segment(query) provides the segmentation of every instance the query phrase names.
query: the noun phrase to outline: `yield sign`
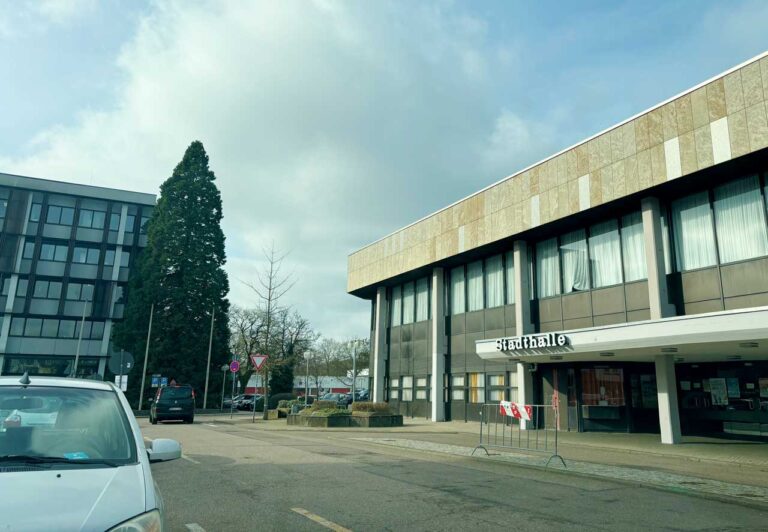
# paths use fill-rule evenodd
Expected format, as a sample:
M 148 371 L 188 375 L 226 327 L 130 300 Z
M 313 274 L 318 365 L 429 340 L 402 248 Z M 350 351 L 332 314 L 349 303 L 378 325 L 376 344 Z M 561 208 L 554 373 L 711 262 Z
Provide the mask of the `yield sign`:
M 269 356 L 260 354 L 255 354 L 257 355 L 251 355 L 250 358 L 252 363 L 254 367 L 257 371 L 261 369 L 265 361 L 266 361 L 268 357 Z

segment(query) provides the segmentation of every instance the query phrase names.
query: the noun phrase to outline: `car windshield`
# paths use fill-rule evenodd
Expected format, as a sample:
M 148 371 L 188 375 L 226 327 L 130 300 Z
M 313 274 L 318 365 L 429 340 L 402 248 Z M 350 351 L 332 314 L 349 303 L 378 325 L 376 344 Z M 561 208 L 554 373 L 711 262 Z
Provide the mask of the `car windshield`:
M 192 394 L 191 388 L 187 387 L 164 387 L 161 393 L 161 398 L 166 399 L 175 399 L 190 398 Z
M 14 457 L 54 458 L 83 463 L 105 461 L 121 464 L 136 462 L 136 451 L 131 429 L 117 395 L 114 391 L 64 387 L 4 386 L 0 388 L 0 460 L 8 460 Z

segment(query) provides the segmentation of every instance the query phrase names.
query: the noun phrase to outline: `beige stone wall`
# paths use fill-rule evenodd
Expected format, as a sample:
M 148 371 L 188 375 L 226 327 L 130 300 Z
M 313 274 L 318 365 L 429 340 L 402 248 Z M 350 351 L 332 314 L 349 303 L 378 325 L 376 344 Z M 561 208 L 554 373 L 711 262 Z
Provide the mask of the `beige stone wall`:
M 538 164 L 351 254 L 348 259 L 348 291 L 354 291 L 411 270 L 524 231 L 748 153 L 768 147 L 768 116 L 765 109 L 768 96 L 768 55 L 757 59 Z

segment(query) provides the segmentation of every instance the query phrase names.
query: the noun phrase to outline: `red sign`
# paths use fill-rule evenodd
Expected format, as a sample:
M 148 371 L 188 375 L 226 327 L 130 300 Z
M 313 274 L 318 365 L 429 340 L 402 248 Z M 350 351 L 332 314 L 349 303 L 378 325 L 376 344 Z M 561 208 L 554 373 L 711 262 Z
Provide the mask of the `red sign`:
M 267 355 L 257 354 L 255 355 L 251 355 L 250 358 L 252 363 L 254 367 L 257 371 L 261 369 L 268 357 Z
M 240 367 L 240 366 L 239 362 L 235 360 L 236 361 L 232 361 L 229 366 L 230 370 L 232 373 L 236 373 L 239 371 Z

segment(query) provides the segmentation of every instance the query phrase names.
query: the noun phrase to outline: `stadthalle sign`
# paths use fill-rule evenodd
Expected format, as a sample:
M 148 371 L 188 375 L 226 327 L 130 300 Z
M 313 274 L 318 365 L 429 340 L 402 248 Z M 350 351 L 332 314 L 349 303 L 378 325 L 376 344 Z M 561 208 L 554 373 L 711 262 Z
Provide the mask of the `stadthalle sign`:
M 568 343 L 568 339 L 566 335 L 557 333 L 546 333 L 542 334 L 528 335 L 515 337 L 501 338 L 496 340 L 496 349 L 499 351 L 511 351 L 532 349 L 558 347 L 563 347 Z

